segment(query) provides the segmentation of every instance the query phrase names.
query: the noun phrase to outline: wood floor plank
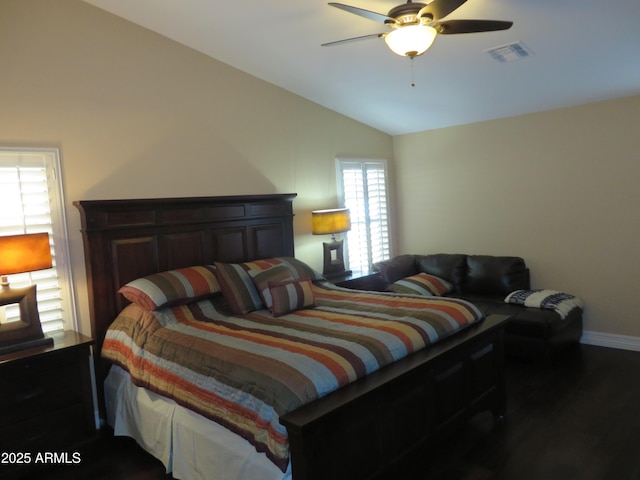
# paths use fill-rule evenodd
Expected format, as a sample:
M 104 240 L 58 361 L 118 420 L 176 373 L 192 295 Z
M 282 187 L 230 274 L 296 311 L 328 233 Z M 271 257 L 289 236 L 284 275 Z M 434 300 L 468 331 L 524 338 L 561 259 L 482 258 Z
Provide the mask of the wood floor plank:
M 473 418 L 464 429 L 430 447 L 418 450 L 385 476 L 383 480 L 628 480 L 640 480 L 640 353 L 593 346 L 580 345 L 570 351 L 552 367 L 509 361 L 507 367 L 508 412 L 505 421 L 496 423 L 490 414 L 481 414 Z M 160 462 L 150 457 L 129 439 L 105 436 L 83 455 L 82 465 L 53 469 L 32 475 L 23 480 L 57 480 L 78 479 L 101 480 L 170 480 Z

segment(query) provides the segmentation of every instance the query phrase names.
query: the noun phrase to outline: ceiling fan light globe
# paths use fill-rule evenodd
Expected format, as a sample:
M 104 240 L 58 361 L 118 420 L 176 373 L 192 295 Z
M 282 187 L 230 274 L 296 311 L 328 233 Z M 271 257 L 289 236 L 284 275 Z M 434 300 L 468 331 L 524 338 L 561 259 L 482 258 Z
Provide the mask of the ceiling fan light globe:
M 438 32 L 432 27 L 425 25 L 410 25 L 408 26 L 400 27 L 388 33 L 384 38 L 385 42 L 392 51 L 398 55 L 413 57 L 423 54 L 433 43 Z

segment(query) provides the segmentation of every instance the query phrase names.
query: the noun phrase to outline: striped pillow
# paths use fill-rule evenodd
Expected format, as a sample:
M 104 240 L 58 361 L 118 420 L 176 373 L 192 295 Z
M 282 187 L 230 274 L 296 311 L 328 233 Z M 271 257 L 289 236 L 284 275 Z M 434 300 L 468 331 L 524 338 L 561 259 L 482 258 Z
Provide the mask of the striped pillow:
M 315 297 L 311 280 L 307 279 L 294 279 L 281 282 L 269 282 L 269 288 L 273 301 L 272 312 L 275 317 L 281 316 L 305 308 L 311 308 L 316 306 Z
M 224 263 L 215 262 L 217 277 L 226 300 L 230 308 L 233 313 L 242 315 L 264 307 L 262 300 L 254 285 L 253 281 L 242 264 Z
M 265 308 L 265 304 L 252 279 L 252 275 L 258 275 L 258 272 L 267 270 L 276 266 L 282 266 L 288 269 L 293 279 L 306 278 L 323 281 L 324 277 L 303 262 L 292 257 L 276 257 L 240 263 L 215 263 L 219 282 L 226 300 L 234 314 L 245 314 L 255 310 Z M 250 276 L 249 272 L 253 272 Z
M 264 304 L 267 308 L 271 309 L 272 305 L 272 298 L 269 289 L 269 282 L 280 282 L 288 280 L 294 280 L 290 269 L 283 265 L 276 265 L 265 270 L 249 270 L 248 273 L 252 278 L 255 286 L 259 293 Z
M 213 266 L 193 266 L 154 274 L 134 280 L 121 287 L 119 291 L 125 298 L 147 310 L 155 310 L 164 306 L 178 305 L 190 302 L 221 291 Z
M 279 265 L 283 266 L 289 269 L 293 278 L 298 279 L 303 278 L 307 278 L 313 281 L 318 280 L 324 280 L 324 276 L 310 267 L 309 265 L 293 257 L 275 257 L 249 262 L 245 262 L 241 264 L 245 270 L 249 271 L 254 270 L 265 270 L 274 266 Z
M 425 273 L 421 273 L 404 278 L 395 282 L 388 287 L 388 290 L 396 293 L 413 294 L 428 296 L 441 296 L 453 290 L 453 285 L 448 281 L 436 276 Z

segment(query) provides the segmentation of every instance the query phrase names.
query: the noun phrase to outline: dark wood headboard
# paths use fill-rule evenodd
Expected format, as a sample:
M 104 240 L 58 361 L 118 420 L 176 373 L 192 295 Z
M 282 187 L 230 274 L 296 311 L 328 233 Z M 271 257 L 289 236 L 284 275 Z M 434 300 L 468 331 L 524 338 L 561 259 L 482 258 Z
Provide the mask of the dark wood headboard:
M 80 211 L 90 306 L 92 333 L 100 348 L 109 325 L 127 302 L 118 292 L 119 288 L 131 280 L 154 273 L 187 266 L 211 264 L 215 261 L 228 262 L 239 262 L 272 257 L 294 255 L 292 202 L 297 194 L 272 194 L 265 195 L 119 200 L 94 200 L 73 202 Z

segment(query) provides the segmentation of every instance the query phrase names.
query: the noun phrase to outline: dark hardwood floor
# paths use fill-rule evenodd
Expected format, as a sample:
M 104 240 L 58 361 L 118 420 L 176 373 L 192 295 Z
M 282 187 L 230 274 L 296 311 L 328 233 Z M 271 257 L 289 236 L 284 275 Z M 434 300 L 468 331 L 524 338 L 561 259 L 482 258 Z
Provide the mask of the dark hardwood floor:
M 490 414 L 476 416 L 466 428 L 429 451 L 418 452 L 402 469 L 390 475 L 388 479 L 471 480 L 504 479 L 531 480 L 623 480 L 640 479 L 640 353 L 593 346 L 581 345 L 570 351 L 555 365 L 547 368 L 509 361 L 507 369 L 508 413 L 504 422 L 496 426 Z
M 640 480 L 640 353 L 592 346 L 581 345 L 571 350 L 551 368 L 510 361 L 507 367 L 508 415 L 503 422 L 496 423 L 490 414 L 479 414 L 461 431 L 445 439 L 437 445 L 414 453 L 384 480 L 485 480 L 489 479 L 546 480 L 610 480 Z M 33 473 L 27 480 L 89 479 L 94 480 L 163 480 L 170 479 L 159 462 L 146 454 L 129 439 L 105 436 L 84 452 L 81 464 Z

